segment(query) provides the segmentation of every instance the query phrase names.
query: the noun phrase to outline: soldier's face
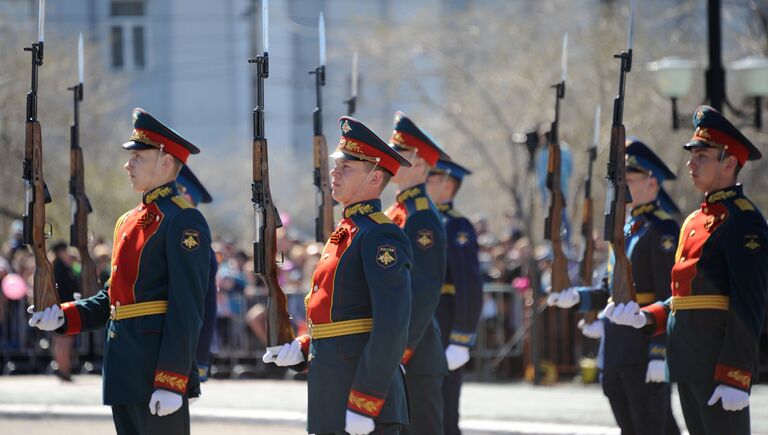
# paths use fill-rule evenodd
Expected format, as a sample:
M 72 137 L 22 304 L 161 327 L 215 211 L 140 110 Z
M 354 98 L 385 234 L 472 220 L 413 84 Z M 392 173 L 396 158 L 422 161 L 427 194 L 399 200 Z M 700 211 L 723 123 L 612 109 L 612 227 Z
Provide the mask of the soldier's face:
M 446 175 L 442 174 L 429 175 L 425 183 L 427 192 L 432 201 L 438 204 L 441 204 L 450 200 L 450 187 Z
M 158 155 L 158 150 L 149 149 L 143 150 L 131 150 L 129 158 L 125 164 L 124 167 L 128 174 L 131 185 L 134 190 L 143 192 L 152 187 L 151 185 L 155 173 Z
M 335 164 L 330 173 L 331 178 L 332 198 L 342 204 L 350 204 L 378 196 L 379 195 L 370 196 L 374 193 L 378 193 L 375 189 L 371 191 L 371 166 L 368 162 L 349 160 L 340 158 L 335 160 Z
M 717 190 L 722 181 L 730 179 L 733 175 L 730 169 L 736 164 L 728 159 L 735 161 L 735 157 L 726 155 L 721 158 L 721 150 L 713 148 L 694 148 L 687 163 L 689 170 L 689 174 L 697 190 L 705 193 L 711 189 Z
M 626 177 L 626 182 L 633 200 L 632 204 L 637 205 L 648 203 L 656 199 L 658 191 L 658 184 L 653 177 L 643 173 L 635 172 L 627 172 Z

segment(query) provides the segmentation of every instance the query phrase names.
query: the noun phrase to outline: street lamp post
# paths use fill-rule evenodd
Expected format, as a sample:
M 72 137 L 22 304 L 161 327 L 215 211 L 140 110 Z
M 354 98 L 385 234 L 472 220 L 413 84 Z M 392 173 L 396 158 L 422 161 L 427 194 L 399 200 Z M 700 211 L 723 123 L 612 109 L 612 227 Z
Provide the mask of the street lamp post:
M 723 66 L 722 57 L 721 0 L 708 0 L 708 50 L 709 64 L 705 73 L 705 102 L 722 112 L 725 105 L 739 118 L 748 118 L 749 114 L 732 106 L 726 95 L 725 82 L 726 71 Z M 670 99 L 672 104 L 672 126 L 675 130 L 679 128 L 679 120 L 677 104 L 678 99 L 688 94 L 693 80 L 693 72 L 697 66 L 695 61 L 672 57 L 667 57 L 648 64 L 647 69 L 655 73 L 658 90 L 661 95 Z M 739 82 L 745 94 L 754 99 L 753 125 L 758 129 L 762 129 L 762 97 L 768 96 L 768 58 L 752 56 L 732 63 L 729 68 L 739 76 Z

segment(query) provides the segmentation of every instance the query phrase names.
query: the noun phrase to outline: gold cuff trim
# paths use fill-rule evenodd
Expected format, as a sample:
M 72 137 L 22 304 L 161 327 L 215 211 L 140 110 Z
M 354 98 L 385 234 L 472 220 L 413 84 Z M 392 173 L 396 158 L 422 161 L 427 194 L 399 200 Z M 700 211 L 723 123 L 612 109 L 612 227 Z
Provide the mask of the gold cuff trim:
M 441 289 L 441 294 L 455 294 L 456 292 L 455 286 L 452 284 L 444 284 Z
M 168 301 L 153 301 L 124 305 L 111 305 L 110 318 L 112 321 L 157 314 L 162 314 L 167 313 Z
M 729 306 L 729 297 L 722 295 L 701 295 L 697 296 L 672 296 L 671 309 L 673 312 L 679 310 L 713 309 L 722 310 L 728 310 Z
M 636 293 L 636 302 L 641 305 L 647 305 L 657 301 L 655 293 L 644 292 L 642 293 Z
M 311 338 L 316 339 L 329 338 L 368 332 L 372 331 L 373 322 L 373 318 L 366 318 L 362 319 L 358 319 L 321 324 L 310 324 L 309 331 Z

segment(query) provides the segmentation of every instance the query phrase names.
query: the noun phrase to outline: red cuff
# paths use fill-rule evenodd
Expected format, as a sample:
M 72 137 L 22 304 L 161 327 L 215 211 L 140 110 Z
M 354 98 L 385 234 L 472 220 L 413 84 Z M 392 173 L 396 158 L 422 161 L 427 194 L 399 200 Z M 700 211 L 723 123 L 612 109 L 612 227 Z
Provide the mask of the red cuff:
M 414 350 L 410 348 L 406 348 L 401 358 L 401 363 L 404 365 L 408 363 L 414 352 Z
M 654 328 L 651 335 L 654 336 L 660 335 L 666 333 L 667 320 L 668 314 L 667 308 L 662 302 L 658 302 L 645 307 L 642 311 L 649 315 L 653 316 L 654 322 Z
M 79 311 L 76 306 L 74 301 L 70 302 L 64 303 L 60 306 L 64 313 L 66 321 L 64 333 L 68 335 L 72 335 L 79 334 L 82 330 L 82 322 Z
M 311 338 L 308 334 L 304 334 L 296 338 L 296 341 L 298 341 L 305 361 L 308 361 L 309 349 Z
M 182 394 L 186 394 L 188 381 L 188 377 L 177 373 L 167 371 L 157 370 L 155 374 L 153 387 L 168 390 Z
M 734 367 L 722 364 L 717 364 L 716 366 L 714 379 L 719 383 L 727 385 L 748 392 L 751 384 L 752 373 L 748 371 L 739 369 Z
M 383 408 L 385 401 L 386 400 L 365 394 L 353 389 L 350 392 L 347 405 L 350 410 L 372 417 L 377 417 Z

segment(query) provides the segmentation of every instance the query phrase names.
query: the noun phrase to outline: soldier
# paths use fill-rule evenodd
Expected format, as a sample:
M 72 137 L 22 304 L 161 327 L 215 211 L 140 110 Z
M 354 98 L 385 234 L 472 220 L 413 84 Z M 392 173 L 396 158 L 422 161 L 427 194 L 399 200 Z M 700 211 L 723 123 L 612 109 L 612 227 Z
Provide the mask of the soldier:
M 111 406 L 117 434 L 189 434 L 188 398 L 199 395 L 198 373 L 195 364 L 195 352 L 203 315 L 203 303 L 209 277 L 210 234 L 205 218 L 178 193 L 175 179 L 190 154 L 197 154 L 199 149 L 141 109 L 133 109 L 134 130 L 129 141 L 122 146 L 131 153 L 125 165 L 133 189 L 142 192 L 142 203 L 118 218 L 114 234 L 111 277 L 100 292 L 89 298 L 50 307 L 32 314 L 29 324 L 43 330 L 53 330 L 65 334 L 74 334 L 107 326 L 103 368 L 104 403 Z
M 210 268 L 207 289 L 205 295 L 203 322 L 198 340 L 196 356 L 196 360 L 200 382 L 206 382 L 210 373 L 211 359 L 211 347 L 215 331 L 217 304 L 217 298 L 216 275 L 218 266 L 216 254 L 211 249 L 210 258 Z M 191 170 L 188 165 L 184 165 L 181 170 L 176 180 L 178 189 L 181 194 L 192 206 L 196 207 L 200 204 L 211 203 L 213 198 Z
M 601 381 L 603 391 L 608 399 L 616 421 L 623 433 L 640 434 L 680 434 L 671 409 L 671 387 L 666 381 L 664 365 L 666 337 L 662 335 L 650 338 L 630 327 L 610 324 L 600 319 L 589 325 L 580 324 L 585 335 L 591 338 L 602 338 L 599 359 L 602 370 Z M 674 263 L 674 249 L 680 225 L 665 211 L 660 199 L 661 185 L 666 180 L 674 180 L 675 176 L 659 157 L 645 144 L 635 139 L 629 139 L 626 148 L 626 179 L 632 198 L 632 209 L 625 228 L 627 255 L 631 262 L 638 303 L 644 305 L 668 299 L 670 292 L 670 272 Z M 611 263 L 608 263 L 608 275 L 603 279 L 603 288 L 571 287 L 560 293 L 551 293 L 547 304 L 567 309 L 579 303 L 579 311 L 590 311 L 604 308 L 608 300 L 611 286 Z
M 449 159 L 438 144 L 401 112 L 397 112 L 394 120 L 395 124 L 390 146 L 403 153 L 412 163 L 411 167 L 401 169 L 392 180 L 398 187 L 397 202 L 384 212 L 409 236 L 414 256 L 414 266 L 412 272 L 412 307 L 408 335 L 408 344 L 401 361 L 405 368 L 411 407 L 411 422 L 405 432 L 422 435 L 443 433 L 443 407 L 442 382 L 448 371 L 439 330 L 434 314 L 439 302 L 446 269 L 446 237 L 439 211 L 427 195 L 425 184 L 430 169 L 441 159 Z
M 441 211 L 446 230 L 447 246 L 447 269 L 439 303 L 435 314 L 440 330 L 449 371 L 442 386 L 444 406 L 444 433 L 448 435 L 461 433 L 458 425 L 459 419 L 459 400 L 463 374 L 463 367 L 469 359 L 470 348 L 475 345 L 476 333 L 483 302 L 482 287 L 482 278 L 479 265 L 477 236 L 474 228 L 470 221 L 453 208 L 453 202 L 465 176 L 470 175 L 470 171 L 454 162 L 440 159 L 428 175 L 426 186 L 429 195 Z
M 641 328 L 648 334 L 658 335 L 668 331 L 667 368 L 670 381 L 677 383 L 686 424 L 691 434 L 750 434 L 749 399 L 754 373 L 758 366 L 758 339 L 763 323 L 768 287 L 768 227 L 762 214 L 743 193 L 741 184 L 737 184 L 738 173 L 748 160 L 760 160 L 761 152 L 718 111 L 708 106 L 701 106 L 696 110 L 693 121 L 695 130 L 692 140 L 683 147 L 691 153 L 687 166 L 694 185 L 705 197 L 699 208 L 689 215 L 682 227 L 671 277 L 672 298 L 639 310 L 637 303 L 609 304 L 604 313 L 614 323 Z
M 312 280 L 312 287 L 305 300 L 310 334 L 298 337 L 293 343 L 283 345 L 277 354 L 267 350 L 263 361 L 300 370 L 308 366 L 308 408 L 307 431 L 316 434 L 367 434 L 373 431 L 378 434 L 396 434 L 409 421 L 404 377 L 398 365 L 406 345 L 411 299 L 411 247 L 404 232 L 381 212 L 380 194 L 399 168 L 410 166 L 409 162 L 356 119 L 345 116 L 340 119 L 342 136 L 334 154 L 335 166 L 331 174 L 332 197 L 344 206 L 343 217 L 325 245 Z

